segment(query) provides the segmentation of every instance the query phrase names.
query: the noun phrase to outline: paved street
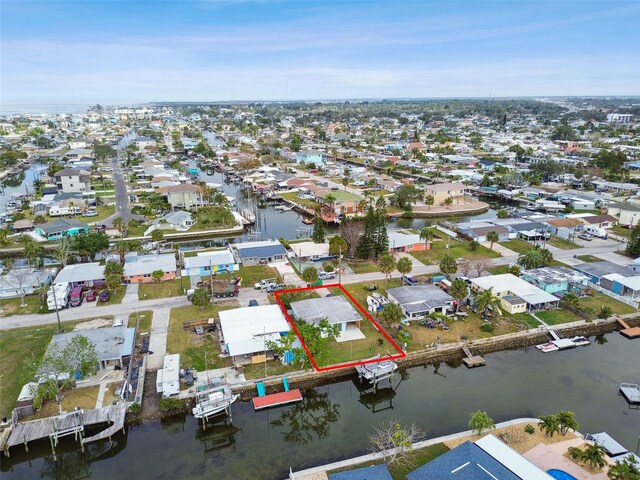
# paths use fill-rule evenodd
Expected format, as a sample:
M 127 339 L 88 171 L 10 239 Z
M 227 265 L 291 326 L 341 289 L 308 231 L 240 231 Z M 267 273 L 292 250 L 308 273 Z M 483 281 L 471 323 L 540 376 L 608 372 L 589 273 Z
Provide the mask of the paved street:
M 106 218 L 102 223 L 111 226 L 115 218 L 122 217 L 126 224 L 133 216 L 130 209 L 129 196 L 123 172 L 121 167 L 122 163 L 121 155 L 119 155 L 111 158 L 111 162 L 115 191 L 116 212 L 112 215 Z

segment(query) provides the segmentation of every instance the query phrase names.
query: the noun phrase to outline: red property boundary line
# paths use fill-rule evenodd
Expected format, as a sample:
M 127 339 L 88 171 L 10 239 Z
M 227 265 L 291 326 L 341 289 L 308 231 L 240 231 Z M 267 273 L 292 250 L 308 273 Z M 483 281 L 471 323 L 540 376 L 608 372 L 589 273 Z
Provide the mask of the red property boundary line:
M 406 354 L 399 346 L 389 335 L 374 319 L 349 293 L 340 283 L 320 286 L 291 289 L 274 292 L 275 297 L 282 311 L 297 337 L 301 343 L 315 370 L 319 372 L 334 370 L 379 362 L 384 359 L 389 360 L 397 359 L 406 357 Z M 339 288 L 361 312 L 367 319 L 371 321 L 378 331 L 391 343 L 398 353 L 394 355 L 389 355 L 378 358 L 324 367 L 319 367 L 306 344 L 280 297 L 280 295 L 287 293 L 316 290 L 325 288 Z

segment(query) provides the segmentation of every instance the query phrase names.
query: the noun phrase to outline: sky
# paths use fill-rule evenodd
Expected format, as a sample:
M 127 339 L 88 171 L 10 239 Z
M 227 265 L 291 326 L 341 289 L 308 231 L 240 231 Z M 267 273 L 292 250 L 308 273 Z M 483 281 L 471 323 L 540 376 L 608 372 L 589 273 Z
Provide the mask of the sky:
M 0 104 L 135 103 L 158 101 L 295 100 L 379 98 L 491 97 L 589 95 L 640 95 L 640 1 L 480 1 L 394 1 L 270 0 L 126 1 L 122 0 L 64 1 L 0 0 Z

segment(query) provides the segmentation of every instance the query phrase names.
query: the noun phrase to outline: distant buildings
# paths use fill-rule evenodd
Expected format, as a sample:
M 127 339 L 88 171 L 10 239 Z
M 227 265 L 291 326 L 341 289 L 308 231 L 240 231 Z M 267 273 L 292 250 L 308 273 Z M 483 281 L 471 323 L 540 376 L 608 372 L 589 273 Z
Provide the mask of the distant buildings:
M 313 150 L 306 150 L 295 153 L 295 159 L 297 163 L 301 163 L 319 165 L 326 163 L 332 157 L 324 152 Z
M 91 190 L 90 177 L 89 172 L 84 171 L 71 168 L 66 168 L 55 173 L 54 178 L 58 193 L 62 193 L 83 192 Z
M 612 123 L 627 124 L 632 122 L 633 115 L 629 114 L 611 113 L 612 114 L 607 114 L 607 121 L 608 123 Z

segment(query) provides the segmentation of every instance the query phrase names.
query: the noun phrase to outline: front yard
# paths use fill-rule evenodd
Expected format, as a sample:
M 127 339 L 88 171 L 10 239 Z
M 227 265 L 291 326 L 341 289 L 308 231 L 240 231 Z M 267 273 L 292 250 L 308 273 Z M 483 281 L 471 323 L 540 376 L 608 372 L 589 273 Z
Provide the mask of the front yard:
M 582 248 L 582 246 L 556 236 L 552 236 L 547 242 L 548 244 L 563 250 Z
M 276 269 L 265 265 L 254 265 L 256 266 L 240 267 L 239 271 L 233 273 L 242 279 L 241 286 L 245 288 L 253 288 L 254 284 L 264 279 L 275 278 L 280 282 L 281 278 Z
M 230 309 L 238 307 L 237 301 L 228 301 L 214 304 L 204 309 L 193 306 L 175 308 L 171 309 L 167 341 L 167 353 L 180 354 L 182 365 L 200 371 L 205 371 L 205 365 L 210 369 L 226 367 L 232 365 L 231 357 L 220 358 L 221 351 L 219 342 L 216 334 L 206 332 L 202 335 L 197 335 L 193 329 L 183 329 L 183 322 L 198 321 L 206 322 L 209 318 L 216 317 L 219 311 Z
M 443 257 L 448 255 L 454 258 L 464 258 L 468 260 L 474 260 L 500 257 L 501 255 L 495 251 L 480 245 L 473 251 L 470 242 L 454 239 L 441 232 L 435 232 L 436 237 L 432 243 L 430 250 L 410 252 L 412 256 L 427 265 L 435 265 L 439 264 Z
M 109 292 L 110 294 L 109 300 L 105 302 L 96 302 L 98 307 L 103 307 L 117 304 L 121 304 L 125 294 L 126 294 L 126 285 L 120 285 L 115 291 Z
M 510 240 L 499 243 L 503 246 L 517 253 L 522 253 L 533 248 L 532 244 L 521 239 L 512 239 Z
M 189 277 L 183 277 L 156 283 L 148 283 L 140 284 L 138 288 L 138 296 L 140 300 L 156 299 L 163 298 L 180 296 L 185 295 L 186 289 L 190 288 L 190 281 Z
M 0 300 L 0 317 L 6 317 L 16 315 L 44 313 L 49 313 L 45 302 L 41 302 L 40 298 L 36 295 L 27 295 L 24 300 L 26 305 L 22 306 L 22 298 L 12 298 Z
M 138 327 L 138 334 L 142 332 L 150 332 L 152 324 L 153 315 L 153 311 L 140 311 L 129 315 L 128 326 L 131 327 Z
M 356 274 L 368 273 L 379 272 L 379 267 L 374 261 L 368 260 L 361 261 L 357 260 L 347 260 L 347 263 L 352 270 Z

